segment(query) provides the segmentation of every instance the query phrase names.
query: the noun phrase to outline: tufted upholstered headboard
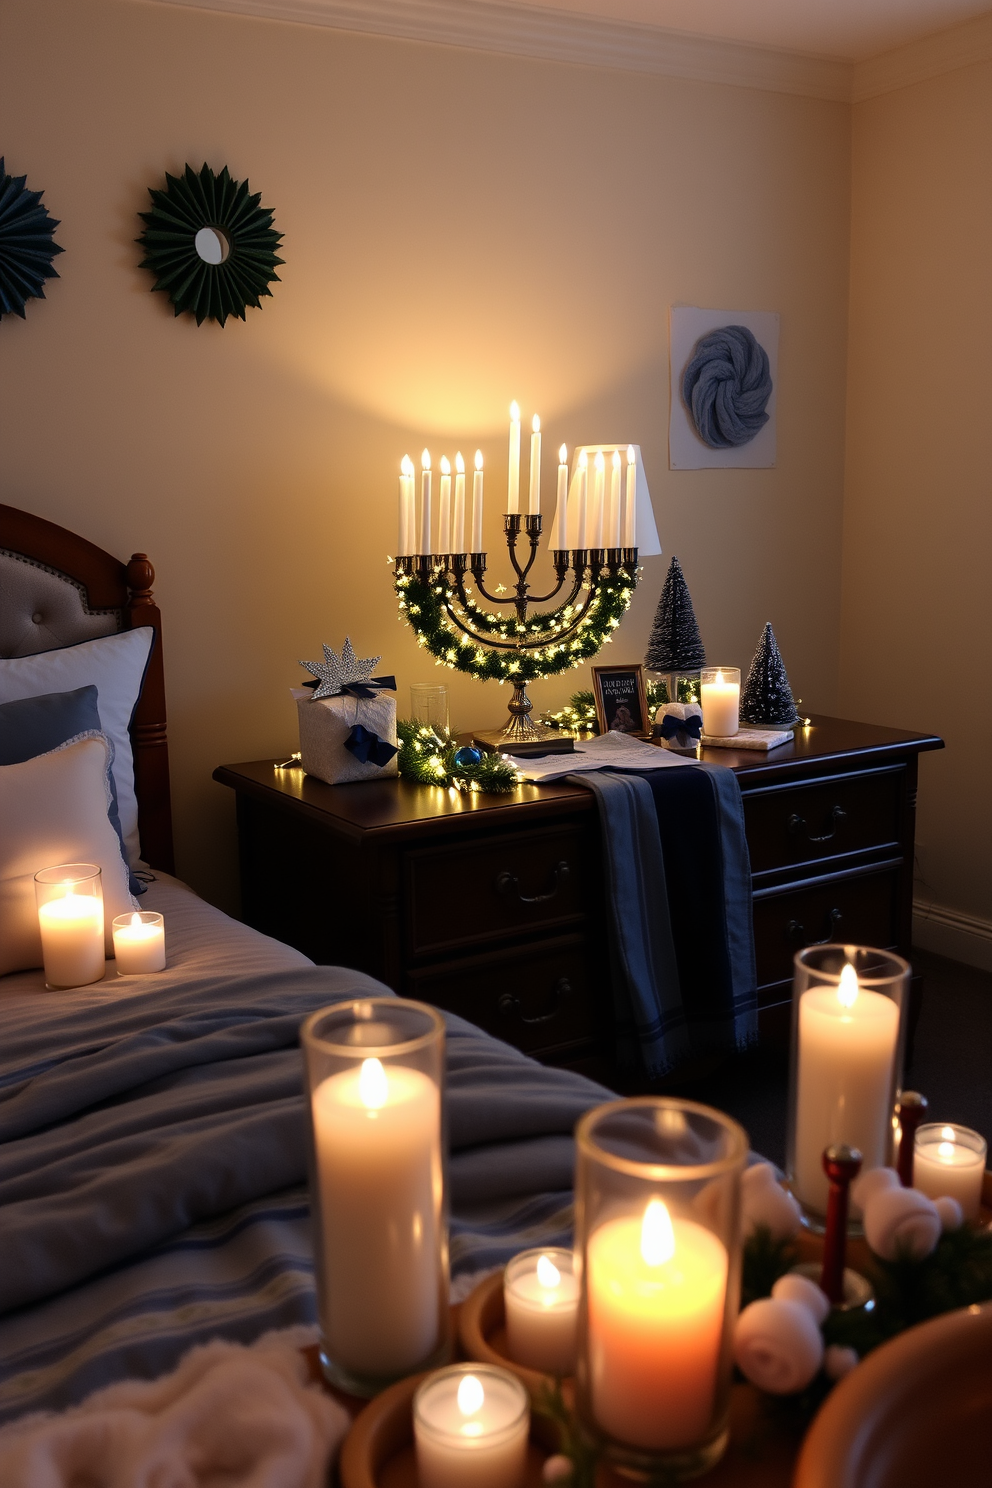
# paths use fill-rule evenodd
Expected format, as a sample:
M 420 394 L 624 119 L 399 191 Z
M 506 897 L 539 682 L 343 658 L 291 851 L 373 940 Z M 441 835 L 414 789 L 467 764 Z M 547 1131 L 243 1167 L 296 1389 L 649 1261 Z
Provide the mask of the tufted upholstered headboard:
M 156 637 L 142 693 L 131 728 L 142 854 L 153 867 L 174 870 L 161 622 L 152 594 L 154 571 L 145 554 L 134 554 L 127 565 L 74 533 L 27 512 L 0 503 L 0 657 L 26 656 L 141 626 L 153 626 Z

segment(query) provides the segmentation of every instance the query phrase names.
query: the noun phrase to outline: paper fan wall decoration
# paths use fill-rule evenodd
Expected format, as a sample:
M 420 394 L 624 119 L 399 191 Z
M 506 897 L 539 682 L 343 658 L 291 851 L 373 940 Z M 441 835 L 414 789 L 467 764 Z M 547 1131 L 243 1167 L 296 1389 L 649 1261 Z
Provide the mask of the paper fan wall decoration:
M 41 201 L 43 193 L 26 189 L 26 176 L 14 177 L 5 172 L 4 158 L 0 156 L 0 315 L 15 314 L 25 319 L 25 303 L 31 298 L 44 298 L 44 280 L 59 277 L 52 264 L 53 258 L 65 250 L 54 241 L 53 235 L 60 222 L 51 217 Z
M 223 326 L 231 314 L 244 320 L 247 306 L 261 307 L 261 296 L 271 295 L 270 284 L 279 280 L 274 268 L 285 261 L 275 255 L 283 235 L 273 229 L 273 212 L 260 206 L 260 194 L 250 194 L 248 181 L 233 181 L 226 166 L 217 176 L 205 163 L 198 174 L 187 164 L 181 177 L 166 176 L 165 190 L 149 188 L 153 209 L 139 214 L 147 226 L 137 240 L 146 251 L 140 267 L 151 269 L 157 278 L 153 290 L 167 292 L 177 315 L 189 310 L 199 325 L 209 318 Z

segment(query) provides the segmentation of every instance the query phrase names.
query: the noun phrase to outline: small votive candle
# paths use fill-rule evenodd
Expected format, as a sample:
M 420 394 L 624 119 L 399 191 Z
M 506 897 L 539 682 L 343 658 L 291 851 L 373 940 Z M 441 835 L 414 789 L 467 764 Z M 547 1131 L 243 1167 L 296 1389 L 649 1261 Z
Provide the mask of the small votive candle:
M 575 1372 L 577 1316 L 580 1290 L 572 1252 L 561 1249 L 525 1251 L 513 1258 L 507 1266 L 504 1279 L 504 1302 L 509 1356 L 517 1363 L 558 1376 L 570 1376 Z
M 734 667 L 702 668 L 700 680 L 700 691 L 704 733 L 715 738 L 733 737 L 739 730 L 740 670 Z
M 958 1125 L 929 1123 L 918 1128 L 915 1141 L 913 1186 L 930 1198 L 952 1197 L 960 1203 L 965 1219 L 975 1220 L 979 1215 L 987 1151 L 987 1141 L 977 1132 Z
M 94 864 L 78 863 L 60 865 L 40 870 L 34 877 L 39 926 L 46 983 L 50 989 L 61 990 L 84 986 L 102 979 L 105 974 L 104 909 L 101 868 Z
M 414 1396 L 413 1413 L 418 1477 L 421 1488 L 520 1488 L 525 1473 L 530 1414 L 527 1392 L 519 1380 L 506 1370 L 475 1363 L 448 1367 L 425 1378 Z
M 163 914 L 149 911 L 135 912 L 115 917 L 112 924 L 117 975 L 142 975 L 162 971 L 166 964 Z

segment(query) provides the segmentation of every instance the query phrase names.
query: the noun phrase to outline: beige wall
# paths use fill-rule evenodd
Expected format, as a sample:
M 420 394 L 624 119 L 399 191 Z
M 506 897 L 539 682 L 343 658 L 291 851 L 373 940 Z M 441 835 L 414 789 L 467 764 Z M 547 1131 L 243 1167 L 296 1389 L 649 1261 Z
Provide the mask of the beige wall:
M 664 550 L 681 556 L 711 658 L 747 665 L 765 619 L 773 620 L 795 686 L 810 709 L 836 708 L 849 225 L 849 109 L 840 103 L 371 38 L 128 0 L 3 0 L 0 134 L 9 167 L 44 189 L 66 251 L 47 301 L 0 325 L 0 489 L 5 499 L 68 525 L 124 557 L 137 547 L 153 556 L 164 615 L 180 870 L 205 892 L 228 904 L 234 877 L 232 801 L 209 777 L 216 763 L 282 753 L 295 744 L 289 686 L 302 678 L 295 661 L 350 633 L 361 653 L 379 652 L 400 681 L 402 709 L 410 681 L 450 680 L 456 726 L 495 724 L 505 713 L 506 690 L 433 670 L 397 619 L 385 556 L 394 549 L 396 470 L 404 451 L 485 448 L 494 516 L 510 397 L 544 416 L 549 483 L 557 443 L 631 438 L 642 444 Z M 263 309 L 223 329 L 173 317 L 164 296 L 152 295 L 133 243 L 147 190 L 189 160 L 249 176 L 285 234 L 283 279 Z M 673 302 L 780 312 L 779 467 L 770 471 L 671 473 L 667 470 L 668 306 Z M 610 658 L 636 661 L 643 653 L 667 559 L 652 559 Z M 538 707 L 562 700 L 584 674 L 533 688 Z
M 937 948 L 992 964 L 992 770 L 992 688 L 985 679 L 992 647 L 992 438 L 992 64 L 984 62 L 856 105 L 853 112 L 852 266 L 847 481 L 845 512 L 841 707 L 849 716 L 943 733 L 948 749 L 922 760 L 918 838 L 919 898 L 986 922 L 984 949 L 966 925 L 959 938 L 934 942 Z

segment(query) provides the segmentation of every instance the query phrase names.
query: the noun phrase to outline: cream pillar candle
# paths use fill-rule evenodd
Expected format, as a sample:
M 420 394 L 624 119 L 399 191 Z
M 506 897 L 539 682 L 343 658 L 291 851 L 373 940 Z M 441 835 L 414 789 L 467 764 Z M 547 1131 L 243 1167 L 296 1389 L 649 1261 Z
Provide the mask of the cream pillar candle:
M 588 1349 L 592 1412 L 601 1429 L 626 1444 L 647 1449 L 670 1449 L 693 1445 L 707 1432 L 713 1418 L 721 1355 L 729 1262 L 728 1253 L 720 1238 L 694 1220 L 671 1216 L 663 1201 L 650 1200 L 643 1215 L 609 1219 L 590 1235 L 587 1245 Z
M 399 483 L 398 555 L 407 556 L 414 552 L 416 523 L 414 480 L 414 468 L 409 456 L 405 455 L 401 463 L 401 471 Z
M 440 463 L 441 474 L 439 496 L 438 523 L 438 540 L 437 551 L 441 554 L 451 553 L 451 465 L 447 456 L 443 456 Z
M 534 1369 L 561 1376 L 574 1375 L 576 1360 L 579 1283 L 574 1271 L 574 1258 L 570 1251 L 554 1250 L 530 1250 L 517 1255 L 507 1266 L 504 1281 L 504 1303 L 509 1354 L 514 1361 Z
M 464 554 L 466 550 L 465 543 L 465 463 L 462 454 L 457 451 L 455 462 L 455 475 L 453 509 L 452 553 Z
M 828 1183 L 822 1167 L 822 1155 L 826 1146 L 843 1143 L 862 1151 L 864 1170 L 886 1165 L 891 1128 L 893 1078 L 899 1031 L 899 1006 L 890 996 L 860 988 L 854 966 L 847 963 L 842 970 L 838 986 L 818 986 L 804 992 L 799 1000 L 794 1177 L 795 1194 L 803 1205 L 822 1216 L 827 1208 Z
M 717 738 L 731 737 L 739 731 L 740 672 L 735 668 L 706 668 L 701 675 L 701 702 L 704 733 Z
M 616 548 L 620 546 L 621 534 L 621 459 L 619 451 L 614 450 L 612 458 L 609 498 L 604 525 L 604 545 L 608 548 Z
M 540 513 L 541 458 L 542 439 L 539 416 L 534 414 L 532 424 L 528 502 L 528 515 L 536 515 Z
M 335 1363 L 363 1377 L 389 1377 L 417 1367 L 439 1343 L 439 1219 L 435 1197 L 441 1183 L 440 1091 L 422 1071 L 369 1059 L 357 1067 L 327 1077 L 311 1095 L 316 1174 L 321 1210 L 320 1240 L 325 1288 L 322 1323 L 326 1350 Z
M 987 1151 L 986 1140 L 978 1133 L 956 1125 L 939 1125 L 930 1123 L 917 1130 L 914 1151 L 913 1186 L 931 1199 L 951 1196 L 960 1203 L 965 1219 L 976 1220 L 980 1212 Z
M 77 987 L 102 979 L 105 973 L 104 914 L 102 898 L 75 893 L 68 886 L 64 894 L 40 906 L 38 911 L 45 976 L 48 986 L 57 989 Z
M 626 480 L 621 542 L 623 547 L 630 548 L 636 546 L 636 452 L 631 444 L 627 450 Z
M 470 551 L 474 553 L 479 553 L 483 551 L 483 458 L 481 450 L 477 450 L 474 459 L 472 528 L 472 545 Z
M 594 471 L 593 492 L 590 505 L 590 513 L 588 521 L 588 530 L 589 546 L 594 549 L 603 548 L 605 489 L 605 460 L 602 450 L 596 452 L 594 463 Z
M 509 457 L 508 474 L 507 513 L 512 514 L 519 512 L 520 435 L 520 410 L 515 400 L 510 407 Z
M 430 554 L 432 550 L 431 545 L 432 513 L 432 483 L 431 458 L 429 450 L 425 449 L 422 453 L 421 511 L 419 542 L 416 551 L 421 554 Z
M 115 917 L 112 926 L 117 975 L 140 975 L 160 972 L 166 965 L 164 919 L 160 912 L 136 912 Z
M 419 1488 L 520 1488 L 525 1472 L 530 1415 L 528 1397 L 523 1385 L 510 1372 L 484 1365 L 473 1364 L 441 1370 L 421 1383 L 413 1400 L 413 1416 Z
M 568 480 L 567 447 L 563 443 L 558 452 L 559 457 L 556 498 L 556 508 L 550 543 L 551 551 L 567 549 L 567 500 Z
M 587 548 L 588 544 L 589 521 L 588 502 L 588 463 L 586 451 L 579 452 L 578 461 L 578 483 L 576 504 L 577 508 L 577 525 L 576 548 L 582 550 Z

